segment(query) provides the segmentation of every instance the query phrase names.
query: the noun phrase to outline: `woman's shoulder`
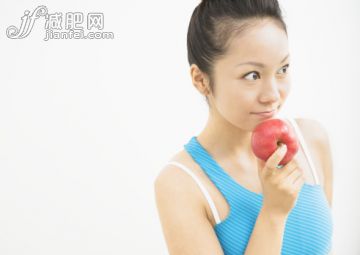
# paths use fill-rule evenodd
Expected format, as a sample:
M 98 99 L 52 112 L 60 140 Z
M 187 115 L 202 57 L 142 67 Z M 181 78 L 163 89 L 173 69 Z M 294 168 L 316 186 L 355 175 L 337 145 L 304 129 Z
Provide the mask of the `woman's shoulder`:
M 319 120 L 308 118 L 294 118 L 294 119 L 298 125 L 304 135 L 307 139 L 316 144 L 324 143 L 328 138 L 327 131 L 325 127 Z
M 182 196 L 186 196 L 190 199 L 195 199 L 199 202 L 202 203 L 202 198 L 194 181 L 180 166 L 173 164 L 168 164 L 168 162 L 176 162 L 187 168 L 188 171 L 192 172 L 195 176 L 199 175 L 196 167 L 191 161 L 187 153 L 184 149 L 175 153 L 165 164 L 159 172 L 155 180 L 155 186 L 162 187 L 162 189 L 171 190 L 176 190 L 176 192 L 181 192 Z
M 221 247 L 218 241 L 202 199 L 201 194 L 195 183 L 189 175 L 178 167 L 174 165 L 166 164 L 160 172 L 155 182 L 155 186 L 156 202 L 160 219 L 165 237 L 170 253 L 183 254 L 196 254 L 200 252 L 202 254 L 221 254 Z M 190 155 L 186 155 L 186 151 L 181 151 L 174 156 L 168 161 L 175 161 L 188 167 L 190 171 L 195 172 L 199 169 L 191 167 L 193 166 L 188 162 Z
M 177 166 L 173 164 L 168 164 L 171 162 L 176 162 L 182 165 L 186 166 L 189 164 L 188 159 L 187 159 L 185 150 L 184 149 L 177 152 L 167 160 L 163 166 L 160 170 L 157 177 L 157 181 L 160 178 L 165 179 L 169 179 L 170 182 L 173 179 L 177 179 L 175 178 L 179 176 L 179 174 L 182 175 L 183 171 L 179 171 L 179 166 Z

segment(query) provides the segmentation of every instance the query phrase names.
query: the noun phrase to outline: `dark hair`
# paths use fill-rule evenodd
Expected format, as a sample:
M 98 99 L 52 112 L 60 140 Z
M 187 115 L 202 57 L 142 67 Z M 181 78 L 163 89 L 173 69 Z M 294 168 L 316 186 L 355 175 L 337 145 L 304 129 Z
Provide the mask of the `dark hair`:
M 250 18 L 254 18 L 258 19 L 263 18 L 272 18 L 277 21 L 287 34 L 286 24 L 283 20 L 282 13 L 277 0 L 203 0 L 195 9 L 192 14 L 188 29 L 187 38 L 188 64 L 196 64 L 200 70 L 208 75 L 210 80 L 210 90 L 214 93 L 214 85 L 212 80 L 213 65 L 216 60 L 225 55 L 230 39 L 251 26 Z M 208 104 L 207 96 L 206 100 Z

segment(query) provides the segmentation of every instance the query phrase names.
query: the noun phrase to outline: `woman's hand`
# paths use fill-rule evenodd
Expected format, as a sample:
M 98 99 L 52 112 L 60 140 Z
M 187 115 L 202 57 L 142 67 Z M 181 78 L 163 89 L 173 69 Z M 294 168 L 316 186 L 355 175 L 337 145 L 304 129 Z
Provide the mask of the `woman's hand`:
M 282 144 L 268 159 L 266 162 L 259 159 L 257 160 L 258 166 L 258 172 L 263 190 L 263 209 L 275 216 L 283 217 L 287 217 L 295 205 L 299 193 L 305 181 L 302 170 L 298 168 L 298 164 L 294 158 L 281 168 L 276 168 L 286 153 L 286 145 Z

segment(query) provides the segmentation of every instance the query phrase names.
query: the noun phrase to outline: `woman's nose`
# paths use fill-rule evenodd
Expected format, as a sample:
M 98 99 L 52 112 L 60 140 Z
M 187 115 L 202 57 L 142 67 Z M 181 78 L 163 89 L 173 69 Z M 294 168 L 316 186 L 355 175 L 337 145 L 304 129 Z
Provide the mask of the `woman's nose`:
M 278 84 L 276 81 L 277 80 L 272 79 L 264 84 L 260 93 L 260 102 L 265 103 L 269 103 L 276 102 L 280 100 L 280 94 Z

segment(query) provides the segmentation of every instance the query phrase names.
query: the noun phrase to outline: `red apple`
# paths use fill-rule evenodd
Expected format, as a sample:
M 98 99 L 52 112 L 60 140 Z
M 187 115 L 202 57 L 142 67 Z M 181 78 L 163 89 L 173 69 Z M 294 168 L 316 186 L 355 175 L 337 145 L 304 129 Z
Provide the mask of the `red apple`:
M 286 122 L 280 119 L 269 119 L 262 122 L 255 127 L 252 134 L 251 141 L 252 150 L 257 157 L 265 161 L 276 151 L 277 147 L 282 144 L 286 144 L 287 148 L 287 152 L 283 158 L 278 165 L 284 165 L 290 161 L 294 157 L 297 152 L 299 148 L 299 144 L 292 126 Z

